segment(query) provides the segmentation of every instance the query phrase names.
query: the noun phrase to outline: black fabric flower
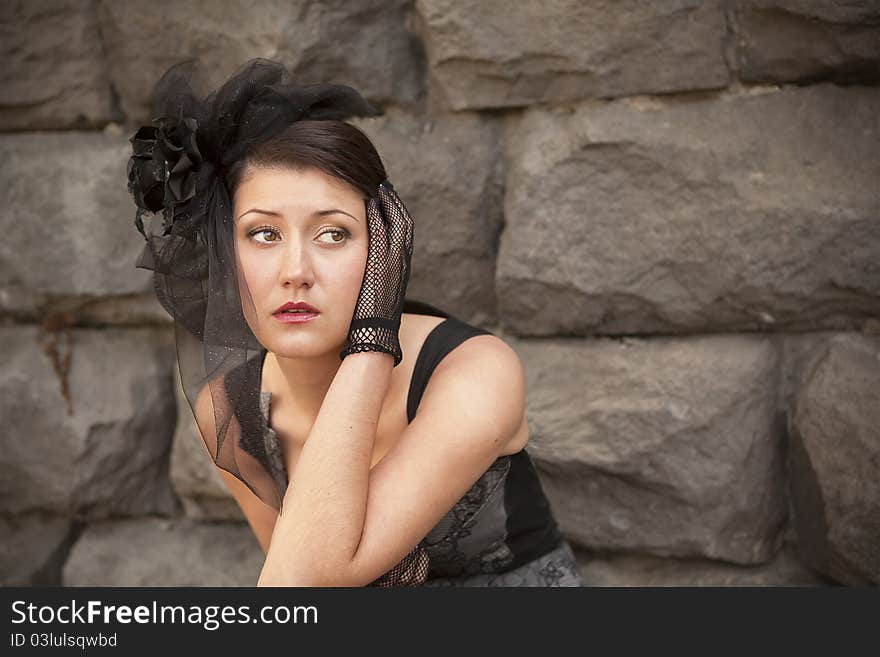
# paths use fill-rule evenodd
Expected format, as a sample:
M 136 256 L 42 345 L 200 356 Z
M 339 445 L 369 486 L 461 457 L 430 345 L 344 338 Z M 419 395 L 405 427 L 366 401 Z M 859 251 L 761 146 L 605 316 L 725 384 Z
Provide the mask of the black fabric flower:
M 141 210 L 151 212 L 165 211 L 164 235 L 171 232 L 171 224 L 180 207 L 184 206 L 195 195 L 199 174 L 203 161 L 197 142 L 198 121 L 189 116 L 178 120 L 161 117 L 152 121 L 154 125 L 141 127 L 130 139 L 133 153 L 127 164 L 128 190 Z M 142 220 L 142 213 L 138 211 L 135 223 L 139 231 L 146 237 Z

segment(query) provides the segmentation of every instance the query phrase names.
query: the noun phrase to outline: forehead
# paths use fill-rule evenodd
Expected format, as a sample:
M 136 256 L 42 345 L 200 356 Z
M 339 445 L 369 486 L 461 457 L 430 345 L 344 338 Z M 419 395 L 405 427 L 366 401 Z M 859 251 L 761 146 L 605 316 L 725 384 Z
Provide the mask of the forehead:
M 314 210 L 317 206 L 333 203 L 354 207 L 362 202 L 362 194 L 347 183 L 314 168 L 299 170 L 284 168 L 268 168 L 262 167 L 249 170 L 236 189 L 234 203 L 236 210 L 243 211 L 256 204 L 263 209 L 299 211 Z

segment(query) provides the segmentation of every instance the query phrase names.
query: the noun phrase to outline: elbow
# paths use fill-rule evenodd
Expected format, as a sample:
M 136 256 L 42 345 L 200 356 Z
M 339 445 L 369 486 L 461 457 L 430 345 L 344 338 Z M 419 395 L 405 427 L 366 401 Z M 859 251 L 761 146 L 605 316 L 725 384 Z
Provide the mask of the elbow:
M 269 576 L 263 571 L 260 575 L 255 586 L 259 587 L 263 587 L 284 586 L 278 580 Z
M 260 575 L 256 585 L 258 587 L 305 587 L 309 588 L 324 587 L 347 587 L 360 585 L 348 582 L 348 578 L 338 575 L 322 574 L 315 571 L 303 572 L 287 572 L 283 574 L 271 573 L 264 570 Z
M 288 577 L 280 578 L 261 575 L 256 584 L 257 587 L 291 587 L 298 588 L 303 587 L 310 588 L 324 586 L 312 578 L 300 577 Z
M 257 587 L 264 587 L 285 586 L 277 580 L 267 576 L 265 574 L 261 573 L 256 584 Z
M 314 584 L 303 581 L 267 581 L 261 580 L 257 582 L 257 587 L 272 587 L 295 588 L 311 588 L 315 586 Z

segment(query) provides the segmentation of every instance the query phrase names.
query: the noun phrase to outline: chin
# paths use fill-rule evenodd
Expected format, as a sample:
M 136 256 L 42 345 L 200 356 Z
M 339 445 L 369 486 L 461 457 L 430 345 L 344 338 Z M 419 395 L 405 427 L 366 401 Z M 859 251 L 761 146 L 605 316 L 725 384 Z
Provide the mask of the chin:
M 324 356 L 330 353 L 338 353 L 345 347 L 345 341 L 338 342 L 328 339 L 326 335 L 318 336 L 313 335 L 309 336 L 275 335 L 266 346 L 268 350 L 281 357 L 292 358 L 312 358 Z

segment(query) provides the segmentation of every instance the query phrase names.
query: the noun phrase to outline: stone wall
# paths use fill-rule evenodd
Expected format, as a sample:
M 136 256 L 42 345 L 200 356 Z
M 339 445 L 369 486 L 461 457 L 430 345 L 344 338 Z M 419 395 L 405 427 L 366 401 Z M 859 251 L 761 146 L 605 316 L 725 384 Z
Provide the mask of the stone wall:
M 173 63 L 196 55 L 211 64 L 218 84 L 243 62 L 258 55 L 282 61 L 304 82 L 350 83 L 385 112 L 377 119 L 353 120 L 370 134 L 419 226 L 409 297 L 427 301 L 505 338 L 521 355 L 528 379 L 529 448 L 563 531 L 577 550 L 588 585 L 853 585 L 880 584 L 880 5 L 870 0 L 685 0 L 405 1 L 129 2 L 7 1 L 0 10 L 3 101 L 0 105 L 0 330 L 4 364 L 0 378 L 0 582 L 6 585 L 254 585 L 262 563 L 262 551 L 208 459 L 177 381 L 171 325 L 150 291 L 149 273 L 133 267 L 142 245 L 124 183 L 129 135 L 149 119 L 151 84 Z

